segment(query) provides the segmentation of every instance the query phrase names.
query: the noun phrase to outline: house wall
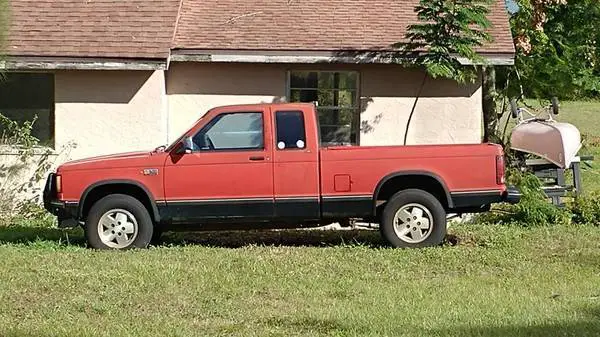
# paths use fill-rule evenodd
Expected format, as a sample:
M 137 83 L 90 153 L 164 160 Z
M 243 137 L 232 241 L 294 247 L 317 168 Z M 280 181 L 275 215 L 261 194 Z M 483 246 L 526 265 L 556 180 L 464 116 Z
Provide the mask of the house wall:
M 166 85 L 168 100 L 168 139 L 173 140 L 188 129 L 194 121 L 212 107 L 233 104 L 284 101 L 287 93 L 287 70 L 354 70 L 360 72 L 360 91 L 361 101 L 360 126 L 360 145 L 398 145 L 403 143 L 407 123 L 415 98 L 420 90 L 420 95 L 409 129 L 407 144 L 477 143 L 481 141 L 482 131 L 481 89 L 479 83 L 461 86 L 451 81 L 427 79 L 421 90 L 424 73 L 393 65 L 317 65 L 250 64 L 180 63 L 173 62 L 168 71 Z
M 128 151 L 143 150 L 166 143 L 166 104 L 164 71 L 60 71 L 55 74 L 55 146 L 57 152 L 69 148 L 71 159 Z
M 196 120 L 213 107 L 224 105 L 262 103 L 270 103 L 285 97 L 286 93 L 286 73 L 283 67 L 275 65 L 227 64 L 185 63 L 171 63 L 167 76 L 166 88 L 168 97 L 169 114 L 168 122 L 169 140 L 173 140 L 188 129 Z
M 360 145 L 391 145 L 402 144 L 407 123 L 416 95 L 420 93 L 408 134 L 408 144 L 479 143 L 482 135 L 481 89 L 479 84 L 460 86 L 450 81 L 427 79 L 421 91 L 424 73 L 392 65 L 326 65 L 236 64 L 180 63 L 173 62 L 166 74 L 162 71 L 60 71 L 55 74 L 55 146 L 58 151 L 70 147 L 70 159 L 127 151 L 144 150 L 174 140 L 210 108 L 222 105 L 283 101 L 287 93 L 287 71 L 292 69 L 303 70 L 354 70 L 360 72 L 361 124 Z

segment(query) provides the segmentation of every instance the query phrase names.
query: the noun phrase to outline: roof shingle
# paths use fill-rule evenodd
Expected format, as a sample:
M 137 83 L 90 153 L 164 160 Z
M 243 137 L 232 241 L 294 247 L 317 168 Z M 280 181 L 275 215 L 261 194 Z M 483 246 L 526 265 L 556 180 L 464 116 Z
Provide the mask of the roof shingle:
M 402 41 L 408 25 L 417 21 L 413 8 L 419 0 L 182 0 L 132 0 L 10 0 L 12 18 L 6 46 L 8 55 L 17 56 L 166 59 L 172 49 L 306 51 L 370 50 L 388 49 L 391 44 Z M 501 54 L 514 54 L 514 48 L 503 0 L 495 0 L 490 17 L 493 26 L 491 32 L 495 40 L 480 51 Z
M 6 48 L 9 56 L 83 57 L 130 58 L 166 59 L 170 51 L 180 0 L 10 0 L 11 21 Z
M 183 0 L 182 7 L 173 45 L 177 49 L 234 50 L 302 50 L 306 51 L 369 50 L 389 49 L 390 45 L 402 41 L 408 25 L 416 22 L 415 6 L 419 0 L 220 0 Z M 495 0 L 489 18 L 493 26 L 491 33 L 496 41 L 483 47 L 481 52 L 513 54 L 514 50 L 504 0 Z

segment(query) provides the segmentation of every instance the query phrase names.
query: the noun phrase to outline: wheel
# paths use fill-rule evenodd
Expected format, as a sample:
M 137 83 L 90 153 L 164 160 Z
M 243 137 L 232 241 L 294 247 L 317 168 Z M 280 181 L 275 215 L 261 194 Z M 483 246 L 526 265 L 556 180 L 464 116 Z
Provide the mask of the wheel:
M 153 223 L 147 210 L 139 200 L 128 195 L 118 194 L 112 194 L 101 199 L 93 205 L 87 217 L 85 224 L 85 235 L 88 243 L 92 248 L 101 249 L 114 249 L 121 250 L 135 248 L 147 248 L 153 235 Z
M 380 229 L 382 235 L 389 244 L 396 248 L 418 248 L 438 245 L 441 244 L 446 234 L 446 213 L 444 208 L 440 202 L 431 194 L 422 190 L 414 189 L 409 189 L 396 193 L 388 202 L 384 209 Z

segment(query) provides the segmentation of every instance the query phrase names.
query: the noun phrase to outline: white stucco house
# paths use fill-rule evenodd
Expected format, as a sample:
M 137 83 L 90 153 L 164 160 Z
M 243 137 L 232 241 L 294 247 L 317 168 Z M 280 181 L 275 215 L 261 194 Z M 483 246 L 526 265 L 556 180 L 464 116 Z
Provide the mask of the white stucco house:
M 281 101 L 318 101 L 323 141 L 365 145 L 402 144 L 409 114 L 425 75 L 423 71 L 409 70 L 386 60 L 348 56 L 355 52 L 390 51 L 392 44 L 403 40 L 407 25 L 417 20 L 413 9 L 418 0 L 257 0 L 253 1 L 231 0 L 207 1 L 188 0 L 10 0 L 12 20 L 6 45 L 7 59 L 0 64 L 8 73 L 8 80 L 0 85 L 0 112 L 20 121 L 38 115 L 34 134 L 57 150 L 71 143 L 77 144 L 64 160 L 111 153 L 152 148 L 173 141 L 207 110 L 219 105 Z M 482 84 L 460 85 L 451 81 L 427 79 L 408 132 L 408 144 L 479 143 L 482 137 Z M 512 63 L 514 51 L 504 0 L 496 0 L 491 9 L 493 42 L 479 51 L 492 64 L 506 65 Z

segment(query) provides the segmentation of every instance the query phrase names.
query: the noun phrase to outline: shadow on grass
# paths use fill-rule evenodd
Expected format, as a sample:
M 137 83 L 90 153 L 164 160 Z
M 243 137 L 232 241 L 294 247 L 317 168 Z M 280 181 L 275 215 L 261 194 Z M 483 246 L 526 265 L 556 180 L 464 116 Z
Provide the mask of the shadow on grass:
M 535 337 L 560 336 L 575 336 L 579 337 L 592 336 L 600 336 L 600 306 L 586 309 L 576 315 L 577 320 L 535 325 L 528 325 L 476 327 L 471 326 L 459 327 L 451 327 L 441 330 L 432 330 L 428 331 L 433 335 L 440 336 L 510 336 L 518 337 L 522 336 Z
M 182 232 L 168 233 L 164 234 L 159 245 L 182 245 L 191 244 L 214 247 L 233 248 L 238 248 L 253 245 L 276 246 L 305 247 L 322 247 L 348 245 L 366 246 L 374 248 L 386 246 L 380 236 L 379 231 L 369 230 L 253 230 L 241 230 L 237 231 L 215 231 L 193 232 Z
M 10 243 L 15 244 L 29 244 L 41 241 L 50 241 L 62 245 L 85 246 L 85 241 L 82 229 L 63 229 L 44 227 L 38 227 L 18 225 L 11 225 L 7 226 L 0 226 L 0 244 Z
M 212 231 L 190 232 L 170 232 L 163 235 L 160 241 L 156 246 L 169 246 L 196 245 L 213 247 L 234 248 L 255 245 L 273 246 L 312 247 L 322 247 L 348 245 L 366 246 L 375 248 L 386 245 L 379 235 L 379 231 L 368 230 L 246 230 L 237 231 Z M 85 238 L 81 229 L 63 229 L 43 227 L 37 227 L 18 225 L 0 226 L 0 244 L 29 244 L 42 241 L 56 243 L 60 245 L 86 246 Z

